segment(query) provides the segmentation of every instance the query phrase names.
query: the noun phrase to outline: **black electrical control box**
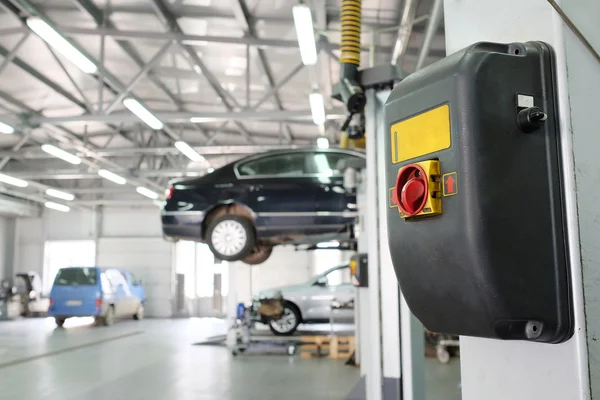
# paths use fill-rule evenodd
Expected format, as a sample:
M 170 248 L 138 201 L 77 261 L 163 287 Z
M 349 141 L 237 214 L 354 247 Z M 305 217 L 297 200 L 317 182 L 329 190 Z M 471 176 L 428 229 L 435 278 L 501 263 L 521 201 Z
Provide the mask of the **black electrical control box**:
M 409 76 L 395 87 L 385 105 L 387 181 L 389 190 L 388 209 L 389 245 L 395 270 L 404 296 L 412 312 L 430 331 L 478 337 L 525 340 L 548 343 L 563 342 L 572 336 L 573 326 L 569 266 L 560 155 L 559 124 L 553 50 L 542 41 L 510 44 L 476 43 Z
M 368 255 L 365 253 L 359 253 L 352 256 L 350 262 L 350 269 L 352 278 L 352 282 L 354 286 L 359 287 L 369 287 L 368 262 Z

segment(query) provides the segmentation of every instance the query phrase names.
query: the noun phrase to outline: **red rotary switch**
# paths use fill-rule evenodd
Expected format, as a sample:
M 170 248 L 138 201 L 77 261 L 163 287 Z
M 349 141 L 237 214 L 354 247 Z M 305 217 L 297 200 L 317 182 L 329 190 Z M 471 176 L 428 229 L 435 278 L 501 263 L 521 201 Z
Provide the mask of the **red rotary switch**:
M 422 211 L 428 199 L 428 178 L 422 167 L 416 164 L 411 164 L 402 168 L 398 175 L 395 192 L 397 197 L 398 206 L 402 212 L 408 217 L 416 215 Z

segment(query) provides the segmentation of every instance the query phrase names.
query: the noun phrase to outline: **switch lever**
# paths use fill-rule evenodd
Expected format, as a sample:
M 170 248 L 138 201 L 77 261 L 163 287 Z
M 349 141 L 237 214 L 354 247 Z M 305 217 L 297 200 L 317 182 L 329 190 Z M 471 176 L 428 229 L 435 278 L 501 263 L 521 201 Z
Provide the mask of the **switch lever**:
M 543 110 L 538 107 L 529 107 L 522 110 L 517 114 L 517 123 L 520 129 L 525 133 L 531 133 L 541 128 L 544 124 L 547 119 L 547 114 L 545 114 Z

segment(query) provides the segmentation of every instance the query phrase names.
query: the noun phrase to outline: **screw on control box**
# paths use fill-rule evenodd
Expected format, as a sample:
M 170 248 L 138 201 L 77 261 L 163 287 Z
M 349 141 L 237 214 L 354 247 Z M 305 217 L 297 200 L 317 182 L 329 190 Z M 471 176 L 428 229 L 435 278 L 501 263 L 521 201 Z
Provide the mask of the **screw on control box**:
M 386 103 L 384 115 L 387 132 L 387 182 L 390 192 L 390 206 L 387 212 L 391 256 L 403 294 L 411 310 L 431 331 L 481 337 L 555 343 L 563 342 L 572 335 L 573 325 L 560 162 L 559 133 L 552 48 L 543 42 L 509 44 L 481 43 L 473 45 L 411 75 L 395 87 Z M 430 200 L 439 205 L 432 217 L 424 213 Z M 433 174 L 427 172 L 426 165 L 437 167 Z

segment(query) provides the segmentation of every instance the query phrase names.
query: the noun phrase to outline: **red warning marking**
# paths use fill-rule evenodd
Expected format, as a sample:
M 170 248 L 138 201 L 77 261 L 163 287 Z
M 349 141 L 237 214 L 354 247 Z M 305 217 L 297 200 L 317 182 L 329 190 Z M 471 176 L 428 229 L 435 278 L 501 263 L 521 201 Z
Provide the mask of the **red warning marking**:
M 443 195 L 446 196 L 456 195 L 458 191 L 458 187 L 457 176 L 456 172 L 452 172 L 443 175 L 443 185 L 444 183 L 443 191 Z

